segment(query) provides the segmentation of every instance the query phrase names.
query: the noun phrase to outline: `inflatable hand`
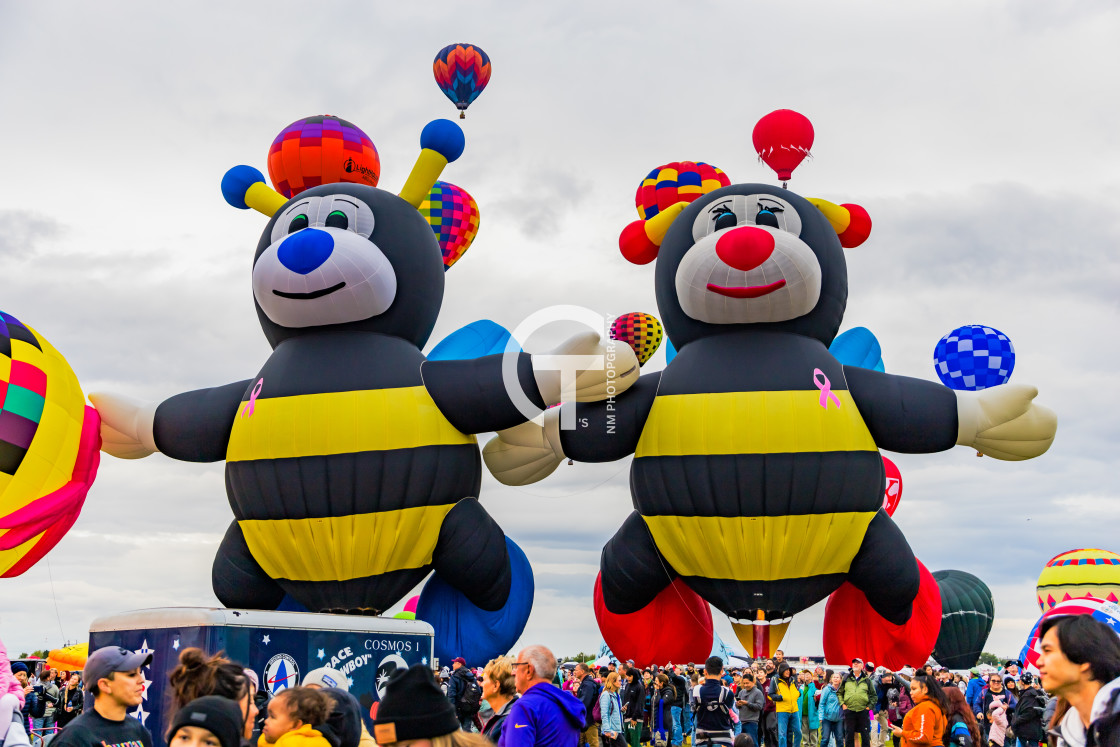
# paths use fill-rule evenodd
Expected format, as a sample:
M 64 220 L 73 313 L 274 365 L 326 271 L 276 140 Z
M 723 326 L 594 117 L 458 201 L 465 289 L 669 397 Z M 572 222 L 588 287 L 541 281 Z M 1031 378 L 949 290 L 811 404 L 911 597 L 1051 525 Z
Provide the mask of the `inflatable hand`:
M 102 451 L 116 457 L 124 459 L 136 459 L 145 457 L 159 450 L 154 442 L 154 418 L 158 403 L 144 403 L 125 396 L 108 393 L 90 393 L 89 398 L 101 417 Z
M 486 444 L 483 450 L 483 458 L 488 469 L 500 483 L 507 485 L 516 486 L 534 483 L 550 475 L 565 458 L 560 441 L 559 418 L 559 408 L 552 408 L 533 420 L 500 432 Z
M 547 405 L 554 405 L 567 395 L 562 389 L 561 373 L 569 363 L 575 370 L 575 400 L 582 402 L 600 401 L 623 393 L 636 381 L 640 373 L 638 359 L 631 347 L 625 343 L 613 340 L 602 340 L 598 334 L 589 331 L 574 335 L 547 354 L 533 356 L 534 376 L 540 392 Z
M 1057 424 L 1056 413 L 1032 402 L 1038 391 L 1035 387 L 1021 384 L 1005 384 L 980 391 L 956 391 L 958 412 L 958 444 L 972 447 L 982 454 L 1003 460 L 1016 461 L 1036 457 L 1046 452 L 1054 440 Z

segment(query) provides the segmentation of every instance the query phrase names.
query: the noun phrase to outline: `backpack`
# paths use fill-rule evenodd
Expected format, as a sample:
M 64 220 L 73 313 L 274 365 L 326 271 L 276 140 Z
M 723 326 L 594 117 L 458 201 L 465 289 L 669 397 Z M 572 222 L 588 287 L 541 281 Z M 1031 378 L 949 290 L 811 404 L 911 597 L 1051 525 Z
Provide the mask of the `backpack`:
M 33 718 L 43 718 L 46 710 L 46 700 L 44 692 L 45 688 L 36 687 L 34 691 L 36 697 L 30 711 L 30 716 Z
M 592 681 L 592 683 L 595 688 L 595 696 L 591 712 L 592 720 L 596 723 L 602 723 L 602 715 L 600 703 L 601 687 L 599 684 Z
M 472 716 L 478 713 L 480 709 L 481 699 L 481 688 L 476 678 L 472 678 L 468 680 L 465 678 L 461 689 L 457 697 L 456 706 L 458 713 L 464 716 Z

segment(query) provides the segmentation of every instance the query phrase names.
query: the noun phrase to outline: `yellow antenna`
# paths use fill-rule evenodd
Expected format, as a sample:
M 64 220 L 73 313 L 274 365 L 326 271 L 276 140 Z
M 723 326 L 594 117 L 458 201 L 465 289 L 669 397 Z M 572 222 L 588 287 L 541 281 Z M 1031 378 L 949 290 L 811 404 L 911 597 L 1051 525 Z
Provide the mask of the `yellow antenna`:
M 398 195 L 417 209 L 426 198 L 447 164 L 457 159 L 462 153 L 465 147 L 465 137 L 460 127 L 452 121 L 439 119 L 429 122 L 423 129 L 420 140 L 422 151 L 407 180 Z
M 253 209 L 269 217 L 274 216 L 289 199 L 265 184 L 263 173 L 251 166 L 239 165 L 228 170 L 222 179 L 221 190 L 228 204 L 239 209 Z

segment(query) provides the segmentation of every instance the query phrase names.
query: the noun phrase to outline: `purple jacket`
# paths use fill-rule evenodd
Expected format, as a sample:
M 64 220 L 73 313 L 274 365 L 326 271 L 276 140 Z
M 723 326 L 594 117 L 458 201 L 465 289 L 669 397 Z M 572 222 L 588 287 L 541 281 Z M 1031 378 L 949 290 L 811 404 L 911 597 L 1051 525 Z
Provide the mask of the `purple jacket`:
M 527 690 L 514 704 L 504 724 L 499 743 L 500 747 L 577 747 L 585 718 L 585 707 L 575 696 L 548 683 L 538 683 Z

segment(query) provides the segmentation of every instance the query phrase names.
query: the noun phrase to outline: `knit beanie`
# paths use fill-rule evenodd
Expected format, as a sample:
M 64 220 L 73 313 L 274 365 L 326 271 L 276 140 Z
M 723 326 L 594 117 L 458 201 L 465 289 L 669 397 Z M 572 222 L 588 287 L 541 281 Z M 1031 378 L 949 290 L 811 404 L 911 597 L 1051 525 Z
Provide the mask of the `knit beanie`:
M 204 696 L 186 704 L 176 713 L 168 734 L 170 743 L 180 727 L 191 726 L 206 729 L 217 737 L 222 747 L 240 747 L 243 730 L 243 715 L 237 702 L 221 696 Z
M 386 685 L 384 696 L 381 700 L 374 723 L 374 739 L 381 745 L 407 740 L 428 739 L 449 734 L 459 730 L 460 726 L 454 707 L 436 684 L 429 669 L 420 663 L 406 669 L 395 672 Z

